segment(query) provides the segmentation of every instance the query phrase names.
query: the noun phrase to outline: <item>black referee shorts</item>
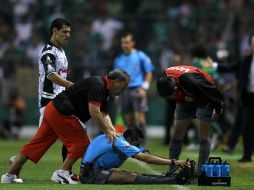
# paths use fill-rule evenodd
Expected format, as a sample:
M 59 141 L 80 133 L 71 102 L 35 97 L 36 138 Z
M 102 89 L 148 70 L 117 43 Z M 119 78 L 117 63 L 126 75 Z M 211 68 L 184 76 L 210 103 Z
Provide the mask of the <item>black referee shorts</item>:
M 121 112 L 122 114 L 138 112 L 147 112 L 148 110 L 148 106 L 147 97 L 142 97 L 144 98 L 139 97 L 139 92 L 141 87 L 135 87 L 133 88 L 128 88 L 124 90 L 124 91 L 119 98 L 120 98 L 120 102 Z
M 112 171 L 110 170 L 101 170 L 98 169 L 91 171 L 88 175 L 80 174 L 80 182 L 83 184 L 105 184 L 109 178 L 112 174 Z

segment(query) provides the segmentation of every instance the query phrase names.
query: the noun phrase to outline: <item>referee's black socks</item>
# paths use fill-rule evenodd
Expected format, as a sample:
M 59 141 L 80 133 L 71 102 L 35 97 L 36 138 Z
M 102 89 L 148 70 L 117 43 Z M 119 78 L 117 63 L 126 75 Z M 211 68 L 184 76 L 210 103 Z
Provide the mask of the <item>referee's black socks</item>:
M 176 177 L 174 176 L 161 176 L 157 175 L 159 176 L 151 175 L 137 175 L 137 176 L 134 181 L 134 184 L 174 184 L 178 183 L 176 181 Z

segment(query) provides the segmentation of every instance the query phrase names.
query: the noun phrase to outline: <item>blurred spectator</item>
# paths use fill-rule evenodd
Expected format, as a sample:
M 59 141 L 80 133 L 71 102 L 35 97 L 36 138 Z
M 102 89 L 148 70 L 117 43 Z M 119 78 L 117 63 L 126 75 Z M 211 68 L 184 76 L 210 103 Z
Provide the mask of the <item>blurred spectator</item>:
M 112 18 L 106 17 L 106 15 L 102 15 L 101 17 L 94 20 L 92 24 L 92 32 L 99 33 L 102 37 L 103 40 L 102 45 L 102 50 L 106 52 L 109 51 L 112 46 L 112 43 L 113 39 L 117 32 L 123 28 L 123 23 L 117 20 Z
M 123 16 L 129 15 L 133 15 L 136 16 L 138 10 L 142 0 L 125 0 L 123 1 L 122 2 L 122 8 L 123 6 L 122 12 Z
M 107 12 L 108 12 L 110 16 L 115 17 L 119 16 L 119 14 L 122 10 L 123 6 L 121 1 L 117 0 L 108 0 L 107 7 Z
M 154 37 L 155 38 L 157 43 L 155 44 L 165 43 L 171 39 L 171 27 L 170 23 L 166 18 L 165 14 L 163 12 L 159 12 L 157 19 L 154 23 L 153 27 Z
M 37 1 L 38 0 L 12 0 L 14 8 L 13 9 L 13 15 L 16 20 L 19 20 L 20 17 L 29 13 L 31 14 L 31 11 L 34 9 L 31 9 L 33 5 L 35 5 Z
M 15 25 L 15 29 L 17 33 L 16 43 L 18 44 L 23 43 L 24 43 L 30 38 L 32 33 L 33 25 L 30 19 L 29 18 L 28 14 L 26 14 L 22 16 L 20 22 L 17 22 Z
M 173 51 L 167 47 L 166 43 L 161 43 L 160 49 L 159 62 L 160 67 L 160 71 L 163 71 L 163 69 L 168 68 L 166 67 L 181 65 L 181 60 L 179 59 L 181 59 L 180 55 L 176 54 L 176 56 Z
M 5 108 L 7 109 L 8 115 L 6 119 L 4 121 L 4 127 L 6 138 L 12 138 L 16 139 L 18 138 L 20 134 L 20 130 L 24 123 L 24 119 L 26 107 L 26 104 L 24 99 L 19 92 L 18 89 L 12 89 L 10 92 L 9 96 L 8 94 L 8 99 L 5 103 Z M 5 132 L 9 131 L 8 132 L 8 133 Z
M 216 80 L 218 78 L 218 74 L 215 67 L 214 68 L 213 62 L 209 56 L 206 48 L 203 44 L 196 44 L 192 47 L 191 52 L 191 53 L 193 57 L 193 66 L 194 66 L 203 70 L 209 74 Z
M 84 44 L 86 47 L 86 56 L 84 57 L 85 69 L 85 76 L 90 75 L 96 75 L 104 73 L 107 71 L 107 66 L 104 59 L 103 58 L 103 48 L 102 50 L 103 39 L 101 34 L 96 32 L 92 32 L 91 24 L 86 27 L 89 32 L 86 39 L 86 44 Z
M 26 49 L 26 53 L 32 64 L 35 66 L 38 64 L 38 57 L 40 52 L 43 48 L 44 45 L 43 44 L 41 41 L 39 41 L 38 35 L 33 30 L 31 37 L 27 42 Z
M 16 86 L 16 74 L 17 68 L 20 63 L 21 66 L 23 58 L 22 53 L 22 51 L 15 46 L 13 41 L 7 44 L 6 49 L 0 63 L 3 73 L 2 86 L 1 84 L 2 92 L 2 102 L 4 102 L 9 98 L 7 98 L 10 93 L 10 89 L 15 88 Z

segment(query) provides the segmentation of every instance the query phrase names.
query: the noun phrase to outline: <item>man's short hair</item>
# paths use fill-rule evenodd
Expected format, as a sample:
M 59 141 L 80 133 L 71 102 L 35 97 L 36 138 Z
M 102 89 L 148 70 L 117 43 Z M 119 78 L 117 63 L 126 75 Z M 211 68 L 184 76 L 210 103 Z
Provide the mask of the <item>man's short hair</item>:
M 121 34 L 121 38 L 125 38 L 129 36 L 130 38 L 131 36 L 132 41 L 135 41 L 135 38 L 133 34 L 129 32 L 126 32 Z
M 50 33 L 51 37 L 53 33 L 53 28 L 57 28 L 59 31 L 63 26 L 64 25 L 71 26 L 70 22 L 69 22 L 66 20 L 62 18 L 58 18 L 54 19 L 51 23 L 50 28 Z
M 128 129 L 123 133 L 123 136 L 126 140 L 126 138 L 130 138 L 132 140 L 138 140 L 139 138 L 144 139 L 144 135 L 140 129 L 138 127 L 134 126 L 135 127 L 132 127 Z
M 117 81 L 122 82 L 124 81 L 128 82 L 130 81 L 130 77 L 128 73 L 125 71 L 121 69 L 116 69 L 111 71 L 107 74 L 107 75 L 109 79 L 114 80 L 119 80 Z
M 157 90 L 159 95 L 163 97 L 169 96 L 170 95 L 174 93 L 176 84 L 175 80 L 171 77 L 167 77 L 166 74 L 162 75 L 157 81 Z

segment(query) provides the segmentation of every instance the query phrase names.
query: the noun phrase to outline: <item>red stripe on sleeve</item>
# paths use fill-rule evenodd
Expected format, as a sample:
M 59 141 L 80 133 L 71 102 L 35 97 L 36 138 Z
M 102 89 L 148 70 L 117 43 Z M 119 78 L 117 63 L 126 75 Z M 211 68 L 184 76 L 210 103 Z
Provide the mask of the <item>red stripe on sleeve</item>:
M 96 101 L 92 100 L 91 100 L 87 102 L 95 105 L 96 105 L 100 107 L 101 106 L 101 102 Z

